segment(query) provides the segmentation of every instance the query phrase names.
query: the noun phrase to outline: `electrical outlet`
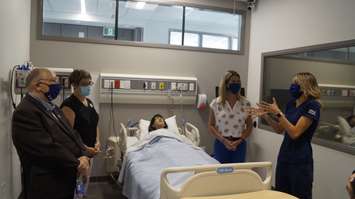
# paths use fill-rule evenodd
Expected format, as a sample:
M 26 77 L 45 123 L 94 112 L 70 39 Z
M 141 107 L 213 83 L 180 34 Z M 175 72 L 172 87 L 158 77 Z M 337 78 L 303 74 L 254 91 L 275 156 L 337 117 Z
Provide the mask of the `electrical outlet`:
M 177 83 L 176 82 L 172 82 L 171 85 L 171 90 L 177 90 Z
M 189 91 L 194 91 L 195 89 L 195 84 L 193 83 L 189 83 Z
M 154 90 L 156 89 L 156 82 L 151 82 L 151 89 Z
M 183 91 L 184 84 L 185 83 L 177 83 L 177 90 L 181 91 L 182 89 Z

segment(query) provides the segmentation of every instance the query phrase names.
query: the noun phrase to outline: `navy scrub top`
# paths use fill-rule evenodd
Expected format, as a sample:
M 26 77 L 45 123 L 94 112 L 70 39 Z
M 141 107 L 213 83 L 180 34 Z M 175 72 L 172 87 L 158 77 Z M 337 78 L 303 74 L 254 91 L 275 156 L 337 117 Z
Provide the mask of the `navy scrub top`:
M 285 114 L 286 118 L 295 126 L 302 115 L 311 119 L 312 119 L 312 124 L 308 128 L 301 136 L 294 140 L 286 132 L 280 149 L 278 158 L 278 162 L 282 163 L 293 164 L 306 164 L 313 163 L 313 157 L 312 153 L 311 140 L 316 129 L 318 125 L 320 117 L 320 103 L 312 98 L 306 101 L 302 104 L 296 108 L 296 100 L 292 100 L 287 104 Z

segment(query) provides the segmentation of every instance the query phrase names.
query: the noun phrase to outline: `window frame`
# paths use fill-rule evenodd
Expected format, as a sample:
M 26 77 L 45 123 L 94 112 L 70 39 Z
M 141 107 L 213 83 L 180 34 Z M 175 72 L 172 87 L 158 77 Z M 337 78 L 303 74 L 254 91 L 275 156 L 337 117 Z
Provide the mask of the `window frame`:
M 246 15 L 247 15 L 246 10 L 240 9 L 235 10 L 226 8 L 202 5 L 192 3 L 180 2 L 174 2 L 170 1 L 168 2 L 160 0 L 128 0 L 130 1 L 139 2 L 143 2 L 152 3 L 160 5 L 166 5 L 170 6 L 173 5 L 185 7 L 190 7 L 209 10 L 214 11 L 221 11 L 223 12 L 239 14 L 242 18 L 240 33 L 240 46 L 239 50 L 230 50 L 207 48 L 186 46 L 182 46 L 166 44 L 161 44 L 140 42 L 119 40 L 111 39 L 113 40 L 105 39 L 75 38 L 56 36 L 43 35 L 43 0 L 39 0 L 38 6 L 37 33 L 37 38 L 40 40 L 54 41 L 75 42 L 82 43 L 103 44 L 124 46 L 128 46 L 148 48 L 155 48 L 168 49 L 183 50 L 192 51 L 207 52 L 228 54 L 245 55 L 245 47 Z M 185 25 L 184 13 L 182 17 L 183 23 L 182 21 L 183 26 Z M 170 30 L 169 33 L 169 38 L 168 43 L 170 40 Z M 183 30 L 185 27 L 182 27 Z
M 233 48 L 233 39 L 238 37 L 235 37 L 227 35 L 215 33 L 204 32 L 196 31 L 185 31 L 185 33 L 190 33 L 199 35 L 199 46 L 194 48 L 213 49 L 211 50 L 215 49 L 213 48 L 202 47 L 203 43 L 203 37 L 204 35 L 213 36 L 217 36 L 224 37 L 228 38 L 228 47 Z M 170 43 L 171 33 L 173 32 L 177 32 L 182 33 L 182 30 L 174 29 L 169 29 L 169 33 L 168 42 Z M 236 50 L 227 49 L 230 51 L 237 52 Z M 173 45 L 174 44 L 169 44 L 169 45 Z M 220 49 L 223 50 L 225 49 Z M 239 49 L 238 51 L 240 51 Z

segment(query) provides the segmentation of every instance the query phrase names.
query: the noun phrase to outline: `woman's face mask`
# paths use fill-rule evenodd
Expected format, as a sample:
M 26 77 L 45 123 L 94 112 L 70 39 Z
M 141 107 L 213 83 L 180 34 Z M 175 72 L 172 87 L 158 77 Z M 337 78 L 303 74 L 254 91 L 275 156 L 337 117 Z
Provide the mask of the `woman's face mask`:
M 293 83 L 294 84 L 291 84 L 289 89 L 290 95 L 293 97 L 291 98 L 298 99 L 303 93 L 301 90 L 301 89 L 300 85 Z
M 80 86 L 80 95 L 86 97 L 90 95 L 91 91 L 91 86 Z
M 86 78 L 81 80 L 80 81 L 80 82 L 78 86 L 79 86 L 79 91 L 81 96 L 86 97 L 90 95 L 91 94 L 91 90 L 93 83 L 90 78 Z
M 241 88 L 241 84 L 239 83 L 230 83 L 228 87 L 227 86 L 227 90 L 234 94 L 240 93 L 239 92 Z

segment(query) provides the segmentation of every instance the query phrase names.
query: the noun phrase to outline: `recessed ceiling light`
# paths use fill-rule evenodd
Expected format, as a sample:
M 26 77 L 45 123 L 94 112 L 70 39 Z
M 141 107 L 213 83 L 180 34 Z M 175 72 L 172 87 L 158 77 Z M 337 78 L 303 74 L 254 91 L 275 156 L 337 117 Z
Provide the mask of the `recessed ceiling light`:
M 146 4 L 145 2 L 137 2 L 135 8 L 138 9 L 144 9 L 144 8 Z

